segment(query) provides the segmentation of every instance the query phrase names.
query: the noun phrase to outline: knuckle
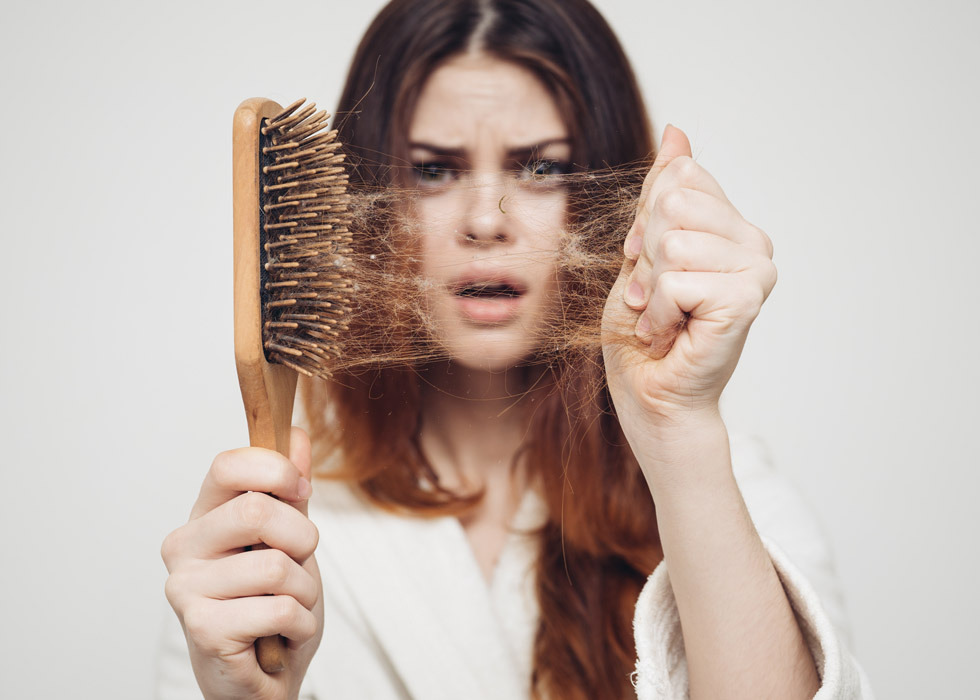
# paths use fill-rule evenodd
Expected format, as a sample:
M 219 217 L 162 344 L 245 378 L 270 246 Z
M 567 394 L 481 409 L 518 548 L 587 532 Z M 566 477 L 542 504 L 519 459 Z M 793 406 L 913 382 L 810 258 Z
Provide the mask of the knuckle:
M 277 590 L 281 589 L 289 578 L 292 561 L 286 554 L 279 550 L 266 550 L 262 565 L 263 569 L 261 575 L 264 583 Z
M 178 610 L 181 606 L 181 602 L 185 588 L 185 580 L 183 575 L 177 571 L 169 575 L 164 586 L 166 598 L 174 610 Z
M 162 542 L 160 553 L 163 560 L 169 572 L 173 564 L 182 548 L 183 537 L 182 536 L 183 528 L 178 528 L 167 535 Z
M 686 239 L 682 231 L 674 230 L 666 231 L 661 237 L 660 242 L 660 255 L 667 263 L 675 263 L 685 258 L 687 243 Z
M 768 234 L 757 226 L 751 224 L 756 236 L 761 243 L 763 248 L 768 256 L 768 257 L 772 257 L 774 250 L 773 242 Z
M 298 602 L 290 596 L 283 595 L 275 596 L 271 612 L 272 617 L 271 621 L 276 628 L 282 630 L 292 627 L 297 615 Z
M 688 199 L 687 195 L 681 187 L 667 189 L 660 193 L 655 204 L 655 210 L 663 217 L 670 219 L 675 219 L 682 215 L 687 206 Z
M 317 582 L 313 575 L 309 572 L 304 570 L 305 575 L 302 580 L 301 589 L 301 603 L 307 610 L 312 610 L 319 598 L 319 592 Z
M 268 523 L 272 516 L 273 506 L 271 497 L 265 494 L 257 492 L 249 492 L 236 497 L 236 513 L 239 523 L 245 528 L 251 531 L 259 531 Z
M 319 531 L 315 524 L 309 520 L 305 520 L 308 525 L 306 528 L 304 552 L 309 556 L 315 552 L 319 542 Z
M 304 608 L 300 616 L 298 634 L 299 638 L 305 641 L 314 637 L 317 631 L 317 620 L 315 615 L 310 611 Z
M 680 182 L 685 183 L 691 183 L 695 181 L 699 173 L 700 167 L 692 157 L 684 155 L 674 158 L 671 163 L 675 170 L 675 175 Z

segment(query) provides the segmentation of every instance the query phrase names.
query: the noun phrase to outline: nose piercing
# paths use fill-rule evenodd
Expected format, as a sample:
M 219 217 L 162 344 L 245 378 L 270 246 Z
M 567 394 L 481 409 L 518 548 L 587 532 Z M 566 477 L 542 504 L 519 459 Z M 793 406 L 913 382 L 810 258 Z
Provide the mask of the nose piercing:
M 501 213 L 506 215 L 506 211 L 503 210 L 502 204 L 504 200 L 507 195 L 505 193 L 500 199 L 498 203 L 498 209 L 499 209 Z

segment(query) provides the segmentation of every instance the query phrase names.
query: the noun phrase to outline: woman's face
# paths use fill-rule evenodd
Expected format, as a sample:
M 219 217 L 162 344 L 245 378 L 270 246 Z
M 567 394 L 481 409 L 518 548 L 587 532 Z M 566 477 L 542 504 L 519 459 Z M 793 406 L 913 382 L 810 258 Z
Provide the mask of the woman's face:
M 568 132 L 553 98 L 532 72 L 511 62 L 479 54 L 462 54 L 437 67 L 424 84 L 409 127 L 409 155 L 417 194 L 412 203 L 413 221 L 419 231 L 423 273 L 428 281 L 426 300 L 435 337 L 457 363 L 473 368 L 500 370 L 516 365 L 536 350 L 557 306 L 558 248 L 566 217 L 566 192 L 559 177 L 568 170 L 571 152 Z

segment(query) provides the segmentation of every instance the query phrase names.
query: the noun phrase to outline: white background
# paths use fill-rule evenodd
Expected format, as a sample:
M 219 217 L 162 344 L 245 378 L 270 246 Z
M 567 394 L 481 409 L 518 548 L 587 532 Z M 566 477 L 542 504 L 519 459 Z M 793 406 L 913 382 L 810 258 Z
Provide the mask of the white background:
M 159 542 L 185 519 L 213 454 L 247 440 L 232 358 L 230 122 L 234 107 L 245 97 L 262 94 L 285 102 L 304 95 L 331 107 L 357 39 L 380 4 L 377 0 L 340 3 L 177 2 L 148 4 L 104 1 L 13 3 L 0 22 L 3 139 L 0 195 L 4 267 L 0 279 L 2 483 L 0 570 L 0 695 L 6 698 L 149 698 L 156 636 L 166 613 Z M 853 625 L 856 650 L 881 699 L 975 697 L 978 560 L 977 360 L 980 241 L 977 223 L 979 7 L 973 2 L 786 2 L 778 1 L 645 3 L 605 0 L 598 3 L 620 34 L 642 82 L 659 133 L 668 120 L 688 131 L 700 162 L 713 173 L 742 212 L 774 238 L 781 280 L 757 323 L 726 402 L 731 427 L 766 437 L 777 463 L 812 502 L 835 548 Z

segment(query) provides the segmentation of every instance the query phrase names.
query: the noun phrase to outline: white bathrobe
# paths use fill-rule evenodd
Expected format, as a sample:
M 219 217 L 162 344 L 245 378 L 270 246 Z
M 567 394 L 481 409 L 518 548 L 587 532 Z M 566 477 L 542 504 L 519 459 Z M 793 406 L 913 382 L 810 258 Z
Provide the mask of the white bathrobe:
M 488 587 L 457 519 L 422 520 L 395 516 L 371 507 L 342 484 L 317 480 L 309 514 L 321 532 L 316 555 L 323 578 L 325 621 L 323 639 L 309 669 L 301 696 L 305 700 L 350 700 L 520 699 L 529 697 L 531 652 L 538 614 L 531 572 L 536 551 L 532 539 L 523 534 L 540 522 L 543 507 L 536 496 L 528 495 L 521 505 Z M 798 494 L 767 464 L 756 442 L 732 439 L 734 472 L 756 527 L 762 535 L 803 630 L 822 680 L 817 700 L 872 700 L 869 684 L 846 648 L 846 625 L 832 561 L 823 536 Z M 634 625 L 638 661 L 632 679 L 639 700 L 687 698 L 687 672 L 679 621 L 666 566 L 662 563 L 649 578 L 637 602 Z M 162 700 L 200 698 L 180 628 L 174 617 L 166 634 L 159 661 L 158 698 Z

